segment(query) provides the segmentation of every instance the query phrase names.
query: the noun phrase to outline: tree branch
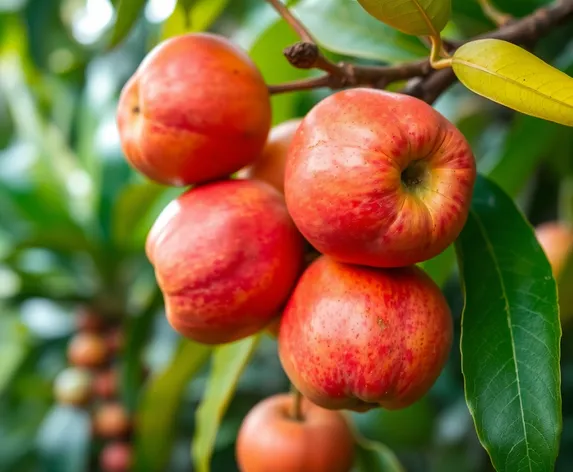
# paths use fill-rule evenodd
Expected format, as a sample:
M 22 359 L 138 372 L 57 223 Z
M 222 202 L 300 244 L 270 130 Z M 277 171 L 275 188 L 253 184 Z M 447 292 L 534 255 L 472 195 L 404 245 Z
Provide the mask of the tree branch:
M 291 27 L 304 42 L 314 43 L 314 40 L 311 34 L 301 21 L 300 22 L 280 0 L 266 0 L 279 14 Z
M 509 15 L 504 13 L 497 9 L 493 3 L 489 0 L 478 0 L 478 4 L 479 3 L 484 14 L 498 26 L 502 26 L 510 22 L 513 18 Z
M 268 86 L 270 93 L 282 93 L 290 91 L 307 90 L 323 87 L 338 89 L 349 87 L 365 86 L 383 89 L 392 83 L 404 80 L 410 80 L 402 92 L 420 98 L 429 103 L 433 103 L 456 79 L 451 69 L 433 70 L 428 59 L 421 60 L 390 66 L 363 66 L 344 62 L 336 64 L 324 57 L 311 35 L 301 22 L 293 16 L 280 0 L 267 0 L 300 36 L 302 41 L 285 49 L 284 54 L 288 61 L 295 67 L 305 69 L 313 68 L 323 70 L 327 74 L 320 76 L 284 84 Z M 537 10 L 530 15 L 502 26 L 497 29 L 465 41 L 449 41 L 446 48 L 452 53 L 463 44 L 472 40 L 487 38 L 499 39 L 519 44 L 533 44 L 555 27 L 573 19 L 573 0 L 557 0 L 554 4 Z

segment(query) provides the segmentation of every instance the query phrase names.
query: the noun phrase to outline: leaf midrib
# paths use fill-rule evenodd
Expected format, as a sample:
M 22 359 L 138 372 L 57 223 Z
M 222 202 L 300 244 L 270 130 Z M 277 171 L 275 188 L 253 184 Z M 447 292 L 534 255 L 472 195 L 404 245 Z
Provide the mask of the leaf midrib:
M 511 344 L 514 363 L 515 372 L 517 379 L 518 396 L 520 405 L 520 415 L 525 439 L 526 453 L 528 461 L 529 471 L 533 472 L 532 465 L 532 461 L 530 457 L 528 435 L 523 412 L 524 411 L 523 404 L 519 371 L 517 363 L 517 355 L 515 349 L 515 343 L 513 331 L 511 324 L 511 310 L 509 304 L 507 293 L 503 277 L 495 250 L 488 236 L 484 226 L 477 213 L 473 209 L 469 212 L 474 218 L 481 234 L 486 244 L 486 247 L 492 258 L 500 283 L 505 304 L 505 309 L 509 331 L 511 339 Z
M 439 34 L 430 18 L 429 17 L 426 13 L 425 9 L 423 8 L 419 2 L 419 0 L 412 0 L 413 4 L 417 8 L 423 19 L 425 21 L 431 32 L 431 35 L 435 37 L 439 37 Z
M 542 98 L 549 100 L 558 105 L 568 108 L 573 111 L 573 105 L 556 99 L 550 95 L 545 94 L 536 89 L 525 86 L 521 83 L 507 76 L 502 75 L 488 69 L 478 64 L 454 57 L 452 60 L 453 64 L 457 64 L 464 65 L 472 69 L 481 71 L 494 77 L 504 80 L 513 84 L 522 89 L 530 92 Z

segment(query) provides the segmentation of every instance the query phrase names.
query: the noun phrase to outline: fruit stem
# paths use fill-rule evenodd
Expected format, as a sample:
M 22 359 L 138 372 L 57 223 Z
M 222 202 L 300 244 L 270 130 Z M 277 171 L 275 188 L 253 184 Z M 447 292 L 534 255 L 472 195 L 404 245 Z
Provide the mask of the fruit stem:
M 296 421 L 303 421 L 304 417 L 302 413 L 302 401 L 303 397 L 299 390 L 293 385 L 291 387 L 291 393 L 293 397 L 292 407 L 291 412 L 291 418 Z
M 444 50 L 442 39 L 440 35 L 435 36 L 430 36 L 431 46 L 430 63 L 433 68 L 437 70 L 444 69 L 450 67 L 452 61 L 448 53 Z M 442 58 L 441 54 L 442 55 L 446 55 L 446 58 Z
M 308 30 L 297 18 L 293 16 L 289 9 L 279 0 L 266 0 L 289 25 L 293 29 L 303 42 L 315 43 L 314 38 Z

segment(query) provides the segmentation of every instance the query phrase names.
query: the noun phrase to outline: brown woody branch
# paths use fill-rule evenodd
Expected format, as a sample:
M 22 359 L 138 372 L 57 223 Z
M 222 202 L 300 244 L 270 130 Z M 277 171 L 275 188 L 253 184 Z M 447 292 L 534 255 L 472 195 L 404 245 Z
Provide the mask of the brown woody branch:
M 297 68 L 323 70 L 325 75 L 283 84 L 269 86 L 269 91 L 273 94 L 326 87 L 333 89 L 362 86 L 382 89 L 397 81 L 410 80 L 401 92 L 418 97 L 429 103 L 433 103 L 456 79 L 451 69 L 433 70 L 427 59 L 390 66 L 363 66 L 345 62 L 333 63 L 322 54 L 312 36 L 300 21 L 278 0 L 267 0 L 300 36 L 302 41 L 285 49 L 284 53 L 288 61 Z M 528 16 L 505 24 L 497 29 L 470 39 L 496 38 L 514 43 L 531 45 L 557 26 L 573 19 L 573 0 L 558 0 L 554 4 L 537 10 Z M 447 41 L 447 51 L 452 52 L 467 41 Z

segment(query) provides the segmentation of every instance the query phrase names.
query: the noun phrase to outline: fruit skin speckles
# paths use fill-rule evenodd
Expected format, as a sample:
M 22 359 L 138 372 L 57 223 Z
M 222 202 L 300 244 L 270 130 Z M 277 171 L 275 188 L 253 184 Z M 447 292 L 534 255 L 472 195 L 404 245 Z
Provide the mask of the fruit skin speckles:
M 424 395 L 436 380 L 447 360 L 452 342 L 452 323 L 450 311 L 444 296 L 432 280 L 420 268 L 376 269 L 340 263 L 323 255 L 306 270 L 296 287 L 283 313 L 279 334 L 279 353 L 282 365 L 293 384 L 310 400 L 324 408 L 363 411 L 379 405 L 387 409 L 400 409 L 412 404 Z
M 290 148 L 285 173 L 285 196 L 289 211 L 300 231 L 317 250 L 342 262 L 378 267 L 396 267 L 407 266 L 436 256 L 457 238 L 467 218 L 476 176 L 475 160 L 468 142 L 457 128 L 429 105 L 413 97 L 382 91 L 358 88 L 335 93 L 318 104 L 307 114 L 296 133 Z
M 208 184 L 191 189 L 167 206 L 156 221 L 147 238 L 146 252 L 154 268 L 158 283 L 164 295 L 168 320 L 173 328 L 184 336 L 202 343 L 215 344 L 231 342 L 258 332 L 279 314 L 302 270 L 304 241 L 287 212 L 283 196 L 267 183 L 253 180 L 231 180 Z

